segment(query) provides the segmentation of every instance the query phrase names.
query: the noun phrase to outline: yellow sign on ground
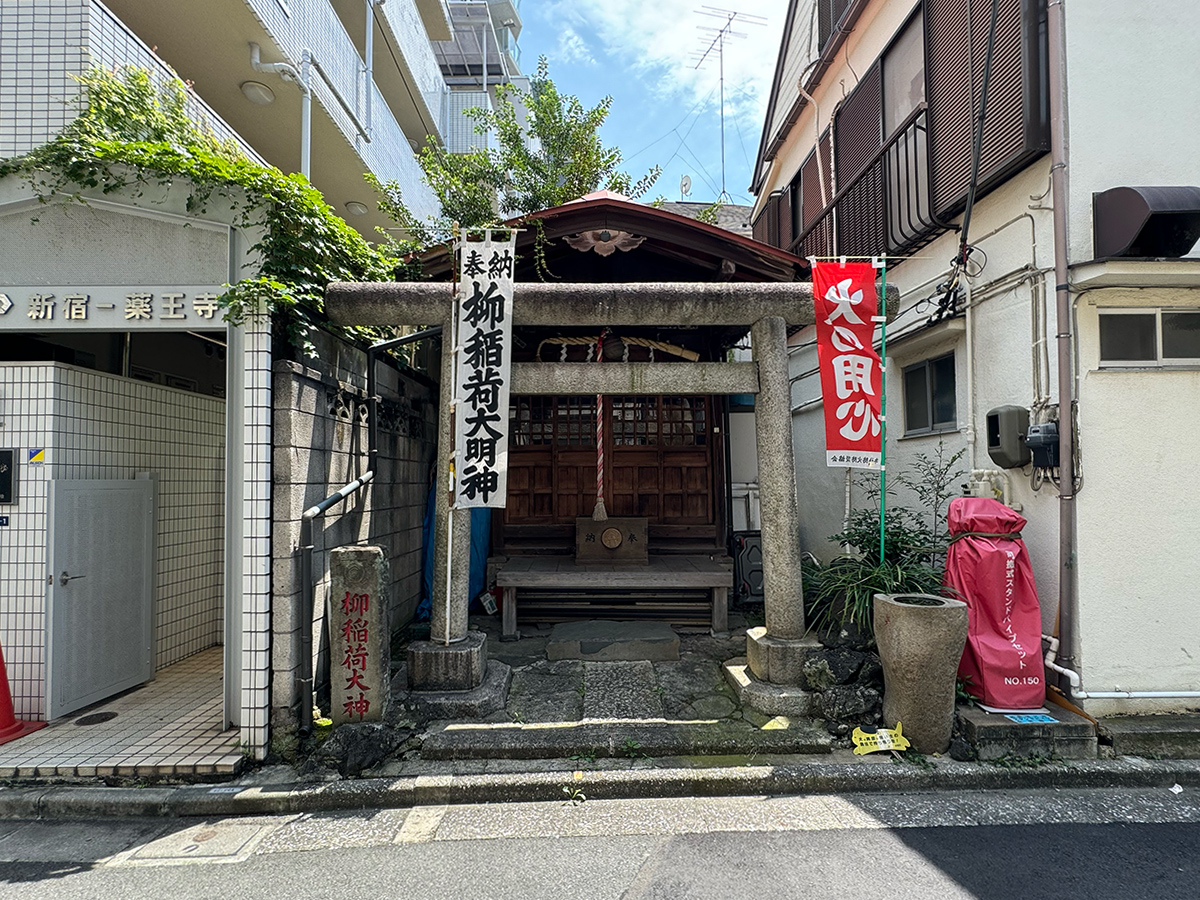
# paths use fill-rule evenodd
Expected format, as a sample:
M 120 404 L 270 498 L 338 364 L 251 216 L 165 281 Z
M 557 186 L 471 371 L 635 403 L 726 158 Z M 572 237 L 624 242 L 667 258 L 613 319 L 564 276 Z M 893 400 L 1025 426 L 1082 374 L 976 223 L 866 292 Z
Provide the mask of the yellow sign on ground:
M 852 739 L 854 746 L 853 754 L 864 755 L 873 752 L 908 749 L 910 745 L 909 741 L 902 735 L 902 723 L 898 721 L 895 729 L 880 728 L 874 733 L 868 733 L 857 727 L 853 730 Z

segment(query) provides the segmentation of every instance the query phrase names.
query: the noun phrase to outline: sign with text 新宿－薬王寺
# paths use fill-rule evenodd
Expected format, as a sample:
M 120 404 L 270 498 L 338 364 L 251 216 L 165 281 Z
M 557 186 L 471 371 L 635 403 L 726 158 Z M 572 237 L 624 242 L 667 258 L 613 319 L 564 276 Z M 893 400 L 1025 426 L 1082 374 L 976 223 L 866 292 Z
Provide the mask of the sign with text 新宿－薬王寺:
M 203 330 L 224 328 L 223 311 L 218 299 L 226 288 L 218 285 L 82 286 L 0 286 L 0 294 L 8 303 L 0 303 L 0 330 L 67 331 Z

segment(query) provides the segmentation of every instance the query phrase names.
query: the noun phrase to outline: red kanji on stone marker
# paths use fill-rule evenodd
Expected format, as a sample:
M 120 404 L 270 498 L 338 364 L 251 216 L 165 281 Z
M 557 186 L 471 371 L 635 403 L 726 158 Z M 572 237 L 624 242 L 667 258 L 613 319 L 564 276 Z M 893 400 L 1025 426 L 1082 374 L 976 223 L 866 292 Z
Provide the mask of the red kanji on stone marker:
M 352 698 L 344 702 L 343 706 L 345 715 L 350 716 L 357 715 L 360 719 L 369 711 L 370 705 L 370 701 L 360 692 L 358 699 L 356 700 Z

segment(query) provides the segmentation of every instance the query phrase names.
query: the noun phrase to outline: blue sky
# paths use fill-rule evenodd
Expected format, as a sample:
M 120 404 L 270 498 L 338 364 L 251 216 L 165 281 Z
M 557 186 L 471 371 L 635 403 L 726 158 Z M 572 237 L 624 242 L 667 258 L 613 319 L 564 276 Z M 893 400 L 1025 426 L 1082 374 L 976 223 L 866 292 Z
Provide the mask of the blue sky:
M 662 194 L 669 200 L 680 200 L 680 177 L 691 176 L 691 201 L 713 202 L 721 191 L 720 112 L 716 51 L 698 71 L 691 55 L 709 45 L 713 34 L 700 31 L 697 26 L 720 28 L 724 21 L 697 13 L 705 7 L 695 0 L 525 0 L 521 7 L 523 29 L 519 40 L 524 73 L 534 72 L 540 54 L 548 57 L 551 76 L 562 92 L 576 95 L 589 108 L 610 93 L 615 101 L 601 136 L 607 145 L 619 146 L 625 158 L 624 168 L 636 179 L 657 163 L 664 171 L 646 199 Z M 749 185 L 786 10 L 787 0 L 745 0 L 735 7 L 739 12 L 766 17 L 766 25 L 734 26 L 747 37 L 731 39 L 725 46 L 725 187 L 735 203 L 752 203 Z

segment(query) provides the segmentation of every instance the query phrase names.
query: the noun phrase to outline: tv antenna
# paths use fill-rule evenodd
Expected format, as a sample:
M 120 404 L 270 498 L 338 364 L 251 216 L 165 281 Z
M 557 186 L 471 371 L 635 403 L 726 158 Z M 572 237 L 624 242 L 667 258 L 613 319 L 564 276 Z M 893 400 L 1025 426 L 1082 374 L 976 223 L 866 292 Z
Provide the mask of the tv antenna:
M 680 184 L 681 200 L 691 194 L 692 181 L 691 177 L 685 174 L 681 177 Z
M 717 202 L 731 202 L 732 198 L 726 189 L 724 91 L 723 56 L 725 43 L 732 38 L 747 38 L 747 33 L 733 30 L 735 26 L 765 26 L 768 22 L 766 17 L 709 6 L 703 6 L 693 12 L 703 16 L 724 20 L 724 24 L 719 28 L 701 25 L 695 27 L 701 32 L 700 41 L 708 41 L 707 48 L 692 55 L 699 57 L 693 69 L 698 69 L 715 50 L 719 63 L 721 174 L 721 191 Z

